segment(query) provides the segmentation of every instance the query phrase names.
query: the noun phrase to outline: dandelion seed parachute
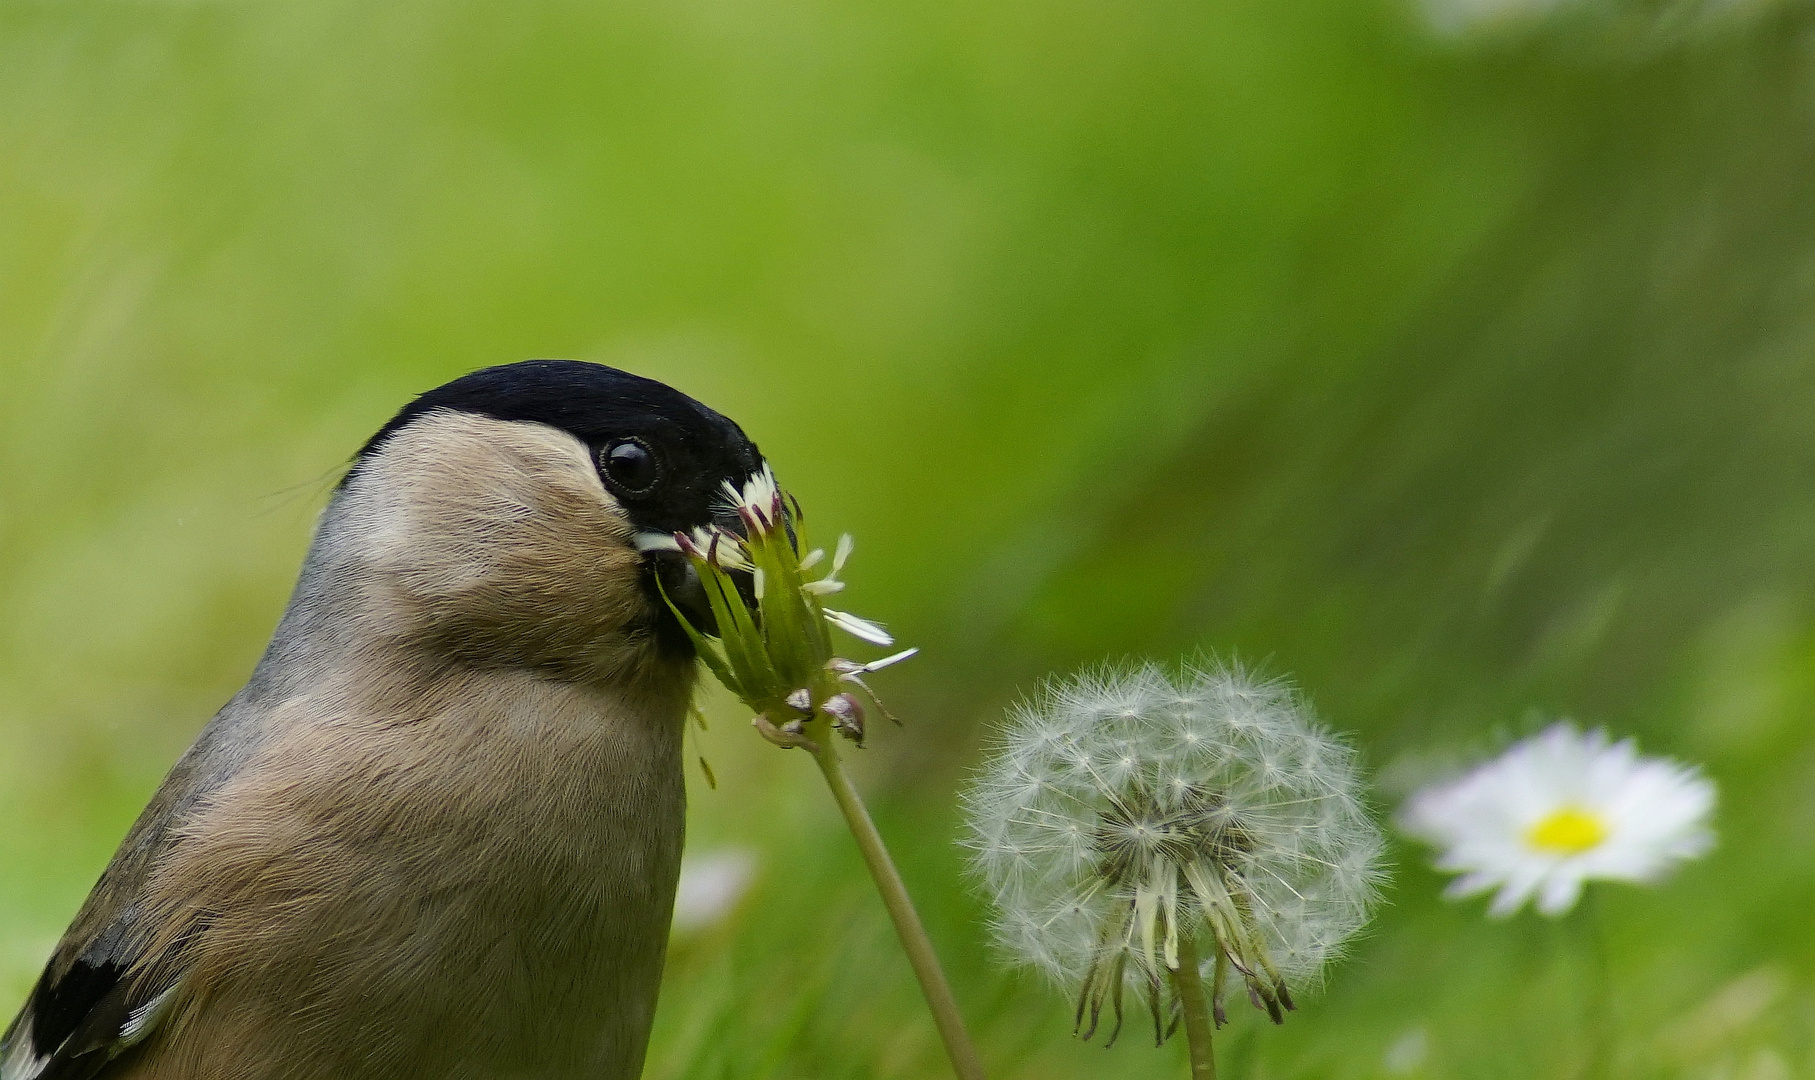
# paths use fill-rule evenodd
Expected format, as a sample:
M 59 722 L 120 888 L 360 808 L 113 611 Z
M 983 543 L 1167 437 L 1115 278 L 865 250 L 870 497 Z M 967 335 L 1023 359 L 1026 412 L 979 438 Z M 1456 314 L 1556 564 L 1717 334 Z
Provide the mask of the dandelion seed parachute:
M 1161 995 L 1184 933 L 1203 943 L 1203 974 L 1219 999 L 1231 975 L 1246 983 L 1252 999 L 1277 1021 L 1296 991 L 1316 985 L 1323 967 L 1367 921 L 1380 877 L 1381 838 L 1363 803 L 1352 750 L 1315 726 L 1303 701 L 1281 681 L 1260 681 L 1231 666 L 1189 671 L 1178 681 L 1151 665 L 1104 670 L 1056 683 L 1013 711 L 1004 737 L 966 797 L 972 867 L 996 907 L 995 934 L 1000 947 L 1078 994 L 1080 1033 L 1088 1036 L 1108 1008 L 1119 1029 L 1125 994 L 1147 999 L 1160 1042 L 1166 1036 Z

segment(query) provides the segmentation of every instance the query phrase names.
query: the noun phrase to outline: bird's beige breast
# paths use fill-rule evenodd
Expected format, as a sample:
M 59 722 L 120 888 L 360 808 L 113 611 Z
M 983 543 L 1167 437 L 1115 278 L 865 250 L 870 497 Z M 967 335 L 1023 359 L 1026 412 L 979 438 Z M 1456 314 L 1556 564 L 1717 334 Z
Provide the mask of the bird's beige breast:
M 430 1077 L 633 1077 L 638 1071 L 659 978 L 682 837 L 684 798 L 679 749 L 686 678 L 641 695 L 494 672 L 442 681 L 408 707 L 363 708 L 330 680 L 316 693 L 288 704 L 258 758 L 184 825 L 181 842 L 152 886 L 153 901 L 174 916 L 167 925 L 197 927 L 186 947 L 185 1012 L 162 1047 L 147 1047 L 145 1077 L 264 1076 L 229 1046 L 236 1028 L 259 1029 L 277 1075 L 411 1080 Z M 204 896 L 171 883 L 208 881 Z M 238 963 L 246 954 L 266 958 L 257 971 Z

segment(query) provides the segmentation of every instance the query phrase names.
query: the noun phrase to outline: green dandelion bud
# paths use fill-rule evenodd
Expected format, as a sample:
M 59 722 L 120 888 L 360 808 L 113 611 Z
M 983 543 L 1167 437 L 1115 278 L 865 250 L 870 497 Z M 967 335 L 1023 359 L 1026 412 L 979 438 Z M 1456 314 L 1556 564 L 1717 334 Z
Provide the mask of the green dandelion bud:
M 983 1080 L 982 1066 L 924 928 L 879 833 L 840 762 L 835 735 L 862 746 L 865 736 L 865 711 L 855 691 L 861 691 L 883 716 L 893 720 L 869 687 L 865 676 L 915 655 L 911 648 L 865 664 L 835 654 L 831 630 L 836 629 L 877 647 L 893 645 L 893 639 L 880 625 L 823 604 L 823 599 L 845 589 L 840 576 L 854 546 L 849 535 L 841 536 L 828 563 L 824 550 L 805 548 L 800 505 L 781 492 L 767 466 L 738 490 L 727 486 L 726 493 L 741 530 L 712 529 L 652 538 L 644 543 L 681 552 L 689 561 L 704 591 L 713 626 L 696 627 L 664 591 L 664 596 L 707 669 L 754 713 L 753 724 L 770 743 L 805 750 L 814 758 L 862 854 L 921 986 L 958 1080 Z
M 673 534 L 672 545 L 689 559 L 703 587 L 716 627 L 716 637 L 702 632 L 668 599 L 669 605 L 713 675 L 755 713 L 754 726 L 772 742 L 785 747 L 816 747 L 809 730 L 817 723 L 861 745 L 865 734 L 865 712 L 850 686 L 861 690 L 887 716 L 863 676 L 913 656 L 918 650 L 910 648 L 875 661 L 859 663 L 835 655 L 830 629 L 836 628 L 873 645 L 889 646 L 894 640 L 879 624 L 823 606 L 821 598 L 843 590 L 842 571 L 855 546 L 849 534 L 842 535 L 824 574 L 811 573 L 825 562 L 825 551 L 815 548 L 802 557 L 802 516 L 798 504 L 782 493 L 767 466 L 738 490 L 727 485 L 726 493 L 743 526 L 742 534 L 720 528 Z

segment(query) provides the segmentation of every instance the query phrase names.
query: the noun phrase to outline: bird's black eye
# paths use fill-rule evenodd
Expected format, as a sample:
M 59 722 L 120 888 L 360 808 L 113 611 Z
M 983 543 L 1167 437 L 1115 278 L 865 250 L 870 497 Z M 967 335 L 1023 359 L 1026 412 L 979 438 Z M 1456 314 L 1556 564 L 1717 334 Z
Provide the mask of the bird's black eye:
M 659 478 L 659 467 L 654 455 L 640 440 L 626 439 L 608 445 L 601 454 L 601 469 L 612 487 L 622 494 L 634 496 L 648 494 L 655 486 Z

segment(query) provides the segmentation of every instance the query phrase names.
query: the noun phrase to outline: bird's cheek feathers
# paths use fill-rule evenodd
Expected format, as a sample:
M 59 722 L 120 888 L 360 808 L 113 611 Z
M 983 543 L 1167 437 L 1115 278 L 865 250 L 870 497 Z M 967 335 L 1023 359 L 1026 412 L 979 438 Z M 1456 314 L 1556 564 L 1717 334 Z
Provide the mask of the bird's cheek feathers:
M 541 425 L 496 420 L 463 413 L 426 414 L 397 433 L 339 494 L 317 543 L 337 548 L 322 555 L 357 566 L 365 580 L 365 614 L 388 622 L 391 633 L 465 658 L 500 664 L 544 666 L 597 665 L 611 650 L 643 648 L 654 610 L 641 581 L 642 558 L 631 543 L 632 527 L 598 479 L 584 445 L 571 436 Z

